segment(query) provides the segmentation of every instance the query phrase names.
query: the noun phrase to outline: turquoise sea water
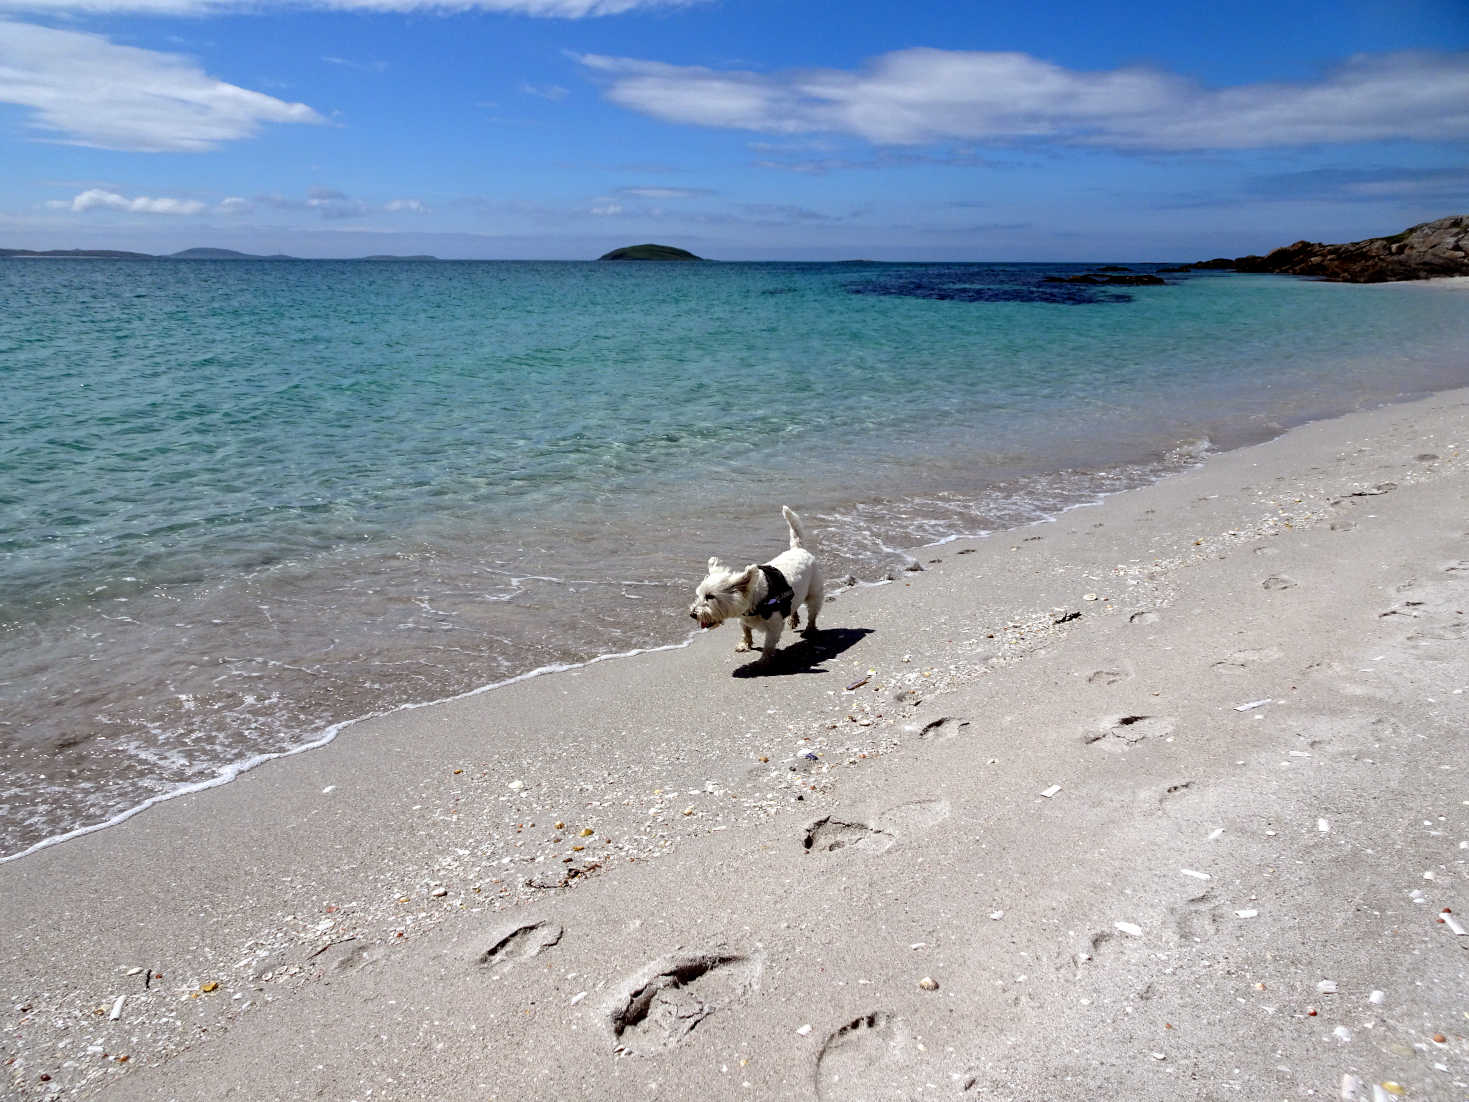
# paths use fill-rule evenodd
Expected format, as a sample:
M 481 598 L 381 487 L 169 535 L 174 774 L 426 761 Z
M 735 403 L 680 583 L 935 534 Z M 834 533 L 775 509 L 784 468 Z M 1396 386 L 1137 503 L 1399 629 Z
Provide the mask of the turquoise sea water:
M 686 638 L 688 595 L 708 554 L 754 561 L 783 545 L 782 502 L 804 513 L 837 573 L 872 580 L 903 561 L 902 547 L 1025 524 L 1310 418 L 1469 382 L 1469 295 L 1436 287 L 1351 287 L 1264 276 L 1170 275 L 1170 287 L 1090 288 L 1040 282 L 1082 267 L 1021 265 L 133 262 L 0 261 L 0 856 L 113 815 L 258 756 L 303 747 L 343 720 L 484 685 L 537 668 Z

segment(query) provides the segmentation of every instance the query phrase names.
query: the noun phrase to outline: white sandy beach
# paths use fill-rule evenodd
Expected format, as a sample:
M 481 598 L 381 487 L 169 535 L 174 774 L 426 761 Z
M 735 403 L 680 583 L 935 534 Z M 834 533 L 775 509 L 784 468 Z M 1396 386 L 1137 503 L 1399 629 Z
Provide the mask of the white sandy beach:
M 1469 1099 L 1469 509 L 1469 390 L 1311 424 L 1051 523 L 918 553 L 923 569 L 827 603 L 822 633 L 774 676 L 742 677 L 731 626 L 679 649 L 608 661 L 356 725 L 325 749 L 268 764 L 221 788 L 168 802 L 117 826 L 0 865 L 4 959 L 4 1084 L 17 1098 L 198 1099 L 1135 1099 Z M 783 546 L 785 525 L 771 507 L 771 552 Z

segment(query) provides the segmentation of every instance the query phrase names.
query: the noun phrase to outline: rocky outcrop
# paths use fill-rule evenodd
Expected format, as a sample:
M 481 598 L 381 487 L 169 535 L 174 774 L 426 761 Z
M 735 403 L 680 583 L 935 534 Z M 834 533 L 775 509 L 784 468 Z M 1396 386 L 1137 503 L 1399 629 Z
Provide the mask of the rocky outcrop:
M 616 249 L 601 256 L 599 260 L 609 261 L 630 260 L 684 261 L 697 261 L 701 258 L 683 249 L 664 245 L 652 244 L 644 244 Z
M 1374 238 L 1347 244 L 1324 244 L 1302 241 L 1275 250 L 1265 256 L 1244 256 L 1233 261 L 1236 271 L 1314 276 L 1334 281 L 1365 283 L 1411 280 L 1448 276 L 1469 275 L 1469 215 L 1458 215 L 1420 224 L 1390 237 Z

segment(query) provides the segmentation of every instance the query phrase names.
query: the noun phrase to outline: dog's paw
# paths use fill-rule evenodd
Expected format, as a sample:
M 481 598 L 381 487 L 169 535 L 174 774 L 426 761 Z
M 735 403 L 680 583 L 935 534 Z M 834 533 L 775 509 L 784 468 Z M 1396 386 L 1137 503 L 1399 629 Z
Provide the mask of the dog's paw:
M 740 641 L 734 648 L 734 653 L 744 653 L 750 651 L 752 648 L 750 642 Z

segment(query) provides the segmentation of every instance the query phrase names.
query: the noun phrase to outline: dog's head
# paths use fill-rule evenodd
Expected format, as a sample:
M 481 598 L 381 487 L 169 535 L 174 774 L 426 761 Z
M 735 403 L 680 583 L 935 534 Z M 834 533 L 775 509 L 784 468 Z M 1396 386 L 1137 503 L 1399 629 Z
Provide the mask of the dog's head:
M 740 616 L 750 607 L 750 588 L 759 566 L 752 565 L 739 572 L 726 567 L 712 556 L 708 562 L 708 574 L 697 586 L 695 599 L 689 609 L 689 616 L 705 629 L 716 627 L 727 619 Z

